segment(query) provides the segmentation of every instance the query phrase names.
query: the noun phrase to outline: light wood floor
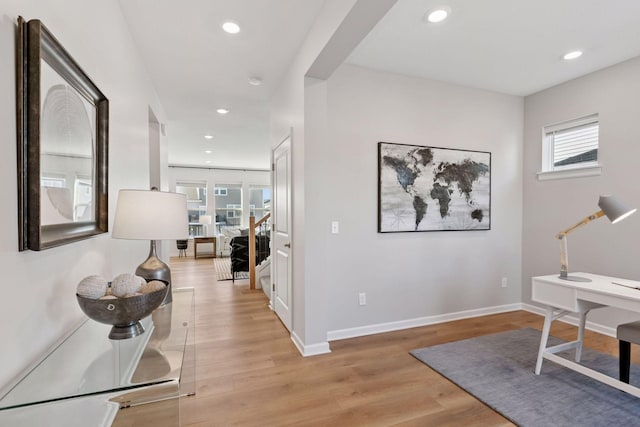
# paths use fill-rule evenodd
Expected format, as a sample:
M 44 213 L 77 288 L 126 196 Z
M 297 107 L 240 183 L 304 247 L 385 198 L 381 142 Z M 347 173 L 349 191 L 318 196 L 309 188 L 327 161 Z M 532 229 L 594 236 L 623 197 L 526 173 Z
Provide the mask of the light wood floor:
M 530 313 L 519 311 L 352 339 L 331 342 L 331 354 L 302 358 L 291 341 L 288 333 L 268 306 L 268 302 L 261 290 L 250 291 L 246 282 L 216 282 L 212 259 L 171 259 L 174 286 L 193 286 L 196 290 L 197 395 L 181 400 L 182 426 L 472 426 L 500 426 L 511 425 L 507 420 L 408 354 L 413 349 L 503 331 L 527 327 L 541 329 L 542 317 Z M 617 355 L 617 340 L 587 331 L 585 346 Z M 551 334 L 566 339 L 574 339 L 575 327 L 556 322 Z

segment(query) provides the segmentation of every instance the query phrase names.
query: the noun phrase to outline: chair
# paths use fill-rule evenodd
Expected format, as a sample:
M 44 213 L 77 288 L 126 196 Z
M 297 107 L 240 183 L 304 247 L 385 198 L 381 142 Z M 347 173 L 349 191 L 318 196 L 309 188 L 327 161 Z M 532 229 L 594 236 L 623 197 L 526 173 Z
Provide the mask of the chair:
M 186 251 L 188 246 L 188 240 L 176 240 L 177 249 L 179 250 L 179 258 L 184 257 L 182 256 L 187 257 Z
M 617 337 L 619 341 L 619 373 L 620 381 L 627 383 L 629 383 L 630 375 L 630 363 L 631 343 L 640 344 L 640 321 L 639 321 L 619 325 L 617 328 Z
M 231 267 L 232 279 L 234 282 L 238 272 L 249 272 L 249 236 L 236 236 L 231 241 Z M 259 235 L 255 237 L 255 245 L 256 249 L 255 253 L 256 259 L 256 265 L 258 265 L 269 256 L 269 235 L 261 236 Z

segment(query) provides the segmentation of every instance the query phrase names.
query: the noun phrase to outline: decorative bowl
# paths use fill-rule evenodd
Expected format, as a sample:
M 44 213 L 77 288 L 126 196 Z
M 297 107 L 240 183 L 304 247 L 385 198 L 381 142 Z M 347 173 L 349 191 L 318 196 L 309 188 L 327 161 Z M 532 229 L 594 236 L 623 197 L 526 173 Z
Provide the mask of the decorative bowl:
M 83 312 L 91 319 L 101 323 L 113 326 L 109 334 L 109 338 L 115 340 L 131 338 L 139 335 L 144 332 L 144 327 L 140 324 L 139 320 L 151 314 L 161 304 L 165 297 L 168 289 L 167 283 L 165 282 L 165 288 L 160 290 L 140 295 L 125 298 L 103 299 L 94 299 L 83 297 L 77 294 L 76 295 L 79 305 Z

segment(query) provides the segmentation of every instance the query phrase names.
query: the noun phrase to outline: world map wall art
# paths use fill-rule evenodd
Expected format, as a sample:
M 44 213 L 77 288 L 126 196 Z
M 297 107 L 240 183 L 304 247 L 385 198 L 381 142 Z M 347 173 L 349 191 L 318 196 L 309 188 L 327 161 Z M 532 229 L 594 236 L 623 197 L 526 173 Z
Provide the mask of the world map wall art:
M 460 150 L 380 142 L 378 146 L 378 232 L 443 231 L 466 230 L 489 230 L 490 226 L 491 153 L 487 152 Z

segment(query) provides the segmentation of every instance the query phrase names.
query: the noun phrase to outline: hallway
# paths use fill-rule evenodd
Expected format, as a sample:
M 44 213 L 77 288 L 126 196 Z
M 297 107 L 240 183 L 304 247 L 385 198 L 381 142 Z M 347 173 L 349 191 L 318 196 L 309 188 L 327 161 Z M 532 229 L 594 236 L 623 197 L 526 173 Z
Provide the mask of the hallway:
M 194 287 L 196 291 L 196 324 L 197 396 L 182 399 L 181 414 L 183 426 L 361 426 L 439 426 L 446 425 L 491 426 L 511 425 L 508 421 L 409 355 L 411 349 L 497 332 L 524 327 L 541 328 L 542 318 L 533 314 L 520 311 L 332 342 L 332 353 L 308 358 L 301 357 L 283 326 L 268 306 L 268 301 L 261 290 L 249 291 L 247 280 L 216 282 L 212 259 L 172 258 L 174 287 Z M 617 354 L 617 341 L 588 331 L 586 337 L 586 346 Z M 560 323 L 554 326 L 553 334 L 566 339 L 575 333 L 574 327 Z

